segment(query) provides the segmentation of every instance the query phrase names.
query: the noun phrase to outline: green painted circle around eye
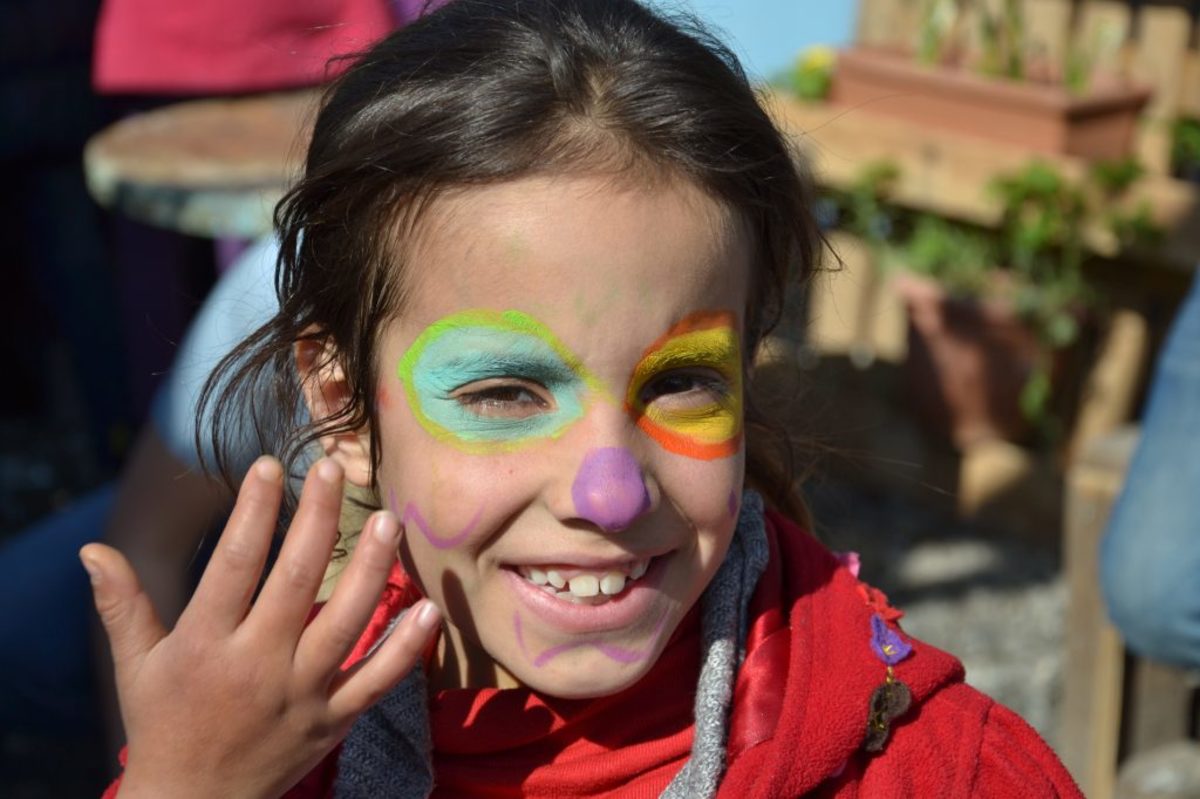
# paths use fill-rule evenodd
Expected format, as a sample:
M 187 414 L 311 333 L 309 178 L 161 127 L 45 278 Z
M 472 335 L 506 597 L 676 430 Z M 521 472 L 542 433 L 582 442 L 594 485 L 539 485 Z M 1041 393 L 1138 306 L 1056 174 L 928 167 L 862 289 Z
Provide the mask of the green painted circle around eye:
M 426 327 L 401 358 L 396 374 L 403 383 L 412 411 L 423 428 L 435 438 L 465 450 L 478 453 L 510 451 L 537 440 L 556 437 L 584 414 L 586 397 L 600 388 L 599 382 L 546 327 L 528 315 L 517 311 L 470 310 L 448 316 Z M 453 392 L 475 381 L 515 377 L 535 381 L 547 389 L 554 398 L 554 408 L 522 418 L 486 416 L 474 411 Z

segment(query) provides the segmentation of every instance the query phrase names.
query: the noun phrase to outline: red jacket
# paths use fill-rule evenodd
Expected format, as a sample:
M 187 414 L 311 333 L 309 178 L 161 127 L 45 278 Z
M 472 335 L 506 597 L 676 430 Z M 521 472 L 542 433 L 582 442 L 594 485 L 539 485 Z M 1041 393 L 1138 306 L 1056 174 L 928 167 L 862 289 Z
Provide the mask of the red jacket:
M 822 545 L 779 515 L 769 514 L 773 558 L 755 593 L 750 651 L 737 682 L 729 751 L 730 763 L 720 791 L 723 797 L 791 797 L 807 794 L 843 798 L 935 797 L 1083 797 L 1059 760 L 1033 729 L 1011 711 L 963 683 L 963 669 L 956 659 L 927 644 L 914 641 L 912 655 L 895 666 L 895 675 L 913 691 L 913 706 L 892 724 L 892 733 L 882 752 L 873 756 L 862 751 L 871 694 L 882 683 L 886 667 L 869 648 L 871 616 L 894 616 L 882 594 L 858 582 Z M 782 679 L 752 680 L 760 661 L 784 664 Z M 787 619 L 773 618 L 778 609 L 787 609 Z

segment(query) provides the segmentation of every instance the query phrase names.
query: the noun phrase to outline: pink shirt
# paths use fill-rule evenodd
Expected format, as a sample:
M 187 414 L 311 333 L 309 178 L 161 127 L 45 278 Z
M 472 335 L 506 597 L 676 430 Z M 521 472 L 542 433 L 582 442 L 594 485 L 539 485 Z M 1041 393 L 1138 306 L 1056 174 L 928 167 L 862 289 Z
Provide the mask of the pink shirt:
M 105 0 L 97 26 L 93 81 L 96 90 L 105 93 L 168 94 L 226 94 L 298 87 L 322 82 L 345 69 L 345 63 L 329 63 L 332 57 L 364 50 L 395 27 L 393 3 L 383 0 L 118 0 Z M 409 15 L 400 7 L 400 20 Z

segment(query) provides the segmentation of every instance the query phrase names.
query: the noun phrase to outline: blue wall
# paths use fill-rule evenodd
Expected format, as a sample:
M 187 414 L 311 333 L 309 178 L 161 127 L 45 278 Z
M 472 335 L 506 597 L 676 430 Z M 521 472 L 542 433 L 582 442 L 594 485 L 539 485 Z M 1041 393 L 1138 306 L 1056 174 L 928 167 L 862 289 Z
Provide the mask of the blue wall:
M 649 0 L 649 4 L 668 10 L 681 8 L 695 12 L 710 24 L 722 39 L 732 46 L 741 58 L 746 69 L 755 77 L 768 78 L 786 68 L 800 51 L 813 44 L 841 45 L 851 40 L 857 3 L 852 0 Z

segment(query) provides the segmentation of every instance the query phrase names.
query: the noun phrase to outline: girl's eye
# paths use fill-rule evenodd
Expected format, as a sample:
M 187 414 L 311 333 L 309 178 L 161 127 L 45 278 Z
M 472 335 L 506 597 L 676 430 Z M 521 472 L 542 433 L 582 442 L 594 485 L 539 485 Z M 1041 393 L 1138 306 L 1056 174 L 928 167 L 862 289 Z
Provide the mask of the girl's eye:
M 653 378 L 644 385 L 640 393 L 640 400 L 646 407 L 655 402 L 678 408 L 699 407 L 722 401 L 728 397 L 732 389 L 728 380 L 715 370 L 704 369 L 702 370 L 684 370 L 668 372 Z
M 470 384 L 459 389 L 452 395 L 461 405 L 479 416 L 512 419 L 523 419 L 553 409 L 554 405 L 551 395 L 545 388 L 532 382 L 507 379 L 491 379 Z

